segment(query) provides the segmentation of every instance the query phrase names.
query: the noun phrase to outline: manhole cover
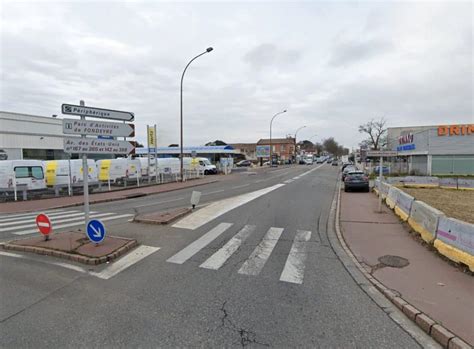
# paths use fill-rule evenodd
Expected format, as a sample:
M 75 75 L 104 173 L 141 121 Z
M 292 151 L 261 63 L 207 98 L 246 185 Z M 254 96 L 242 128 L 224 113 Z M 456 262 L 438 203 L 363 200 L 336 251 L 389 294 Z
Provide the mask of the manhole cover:
M 386 256 L 379 257 L 378 259 L 380 263 L 386 266 L 397 268 L 401 268 L 405 267 L 409 265 L 409 261 L 405 258 L 398 256 L 388 255 L 384 255 Z

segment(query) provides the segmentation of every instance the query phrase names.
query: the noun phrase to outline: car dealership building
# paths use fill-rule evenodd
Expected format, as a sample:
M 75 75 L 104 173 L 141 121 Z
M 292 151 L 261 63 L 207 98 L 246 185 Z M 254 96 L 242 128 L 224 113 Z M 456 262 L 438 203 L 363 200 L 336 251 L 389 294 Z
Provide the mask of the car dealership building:
M 474 124 L 456 124 L 454 125 L 444 125 L 388 128 L 388 149 L 398 152 L 398 157 L 392 159 L 391 169 L 395 172 L 406 173 L 417 175 L 474 175 Z

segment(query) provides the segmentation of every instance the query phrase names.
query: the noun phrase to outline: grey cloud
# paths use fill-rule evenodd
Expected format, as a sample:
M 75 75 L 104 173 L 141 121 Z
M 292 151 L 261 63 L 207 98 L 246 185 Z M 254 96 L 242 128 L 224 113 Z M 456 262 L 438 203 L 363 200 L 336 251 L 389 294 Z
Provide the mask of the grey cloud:
M 329 64 L 336 67 L 343 66 L 375 57 L 379 54 L 384 53 L 393 49 L 393 45 L 390 41 L 371 39 L 373 40 L 361 41 L 349 41 L 338 43 L 334 48 L 329 61 Z
M 267 67 L 275 66 L 279 67 L 297 63 L 301 56 L 300 52 L 296 50 L 283 49 L 279 48 L 275 45 L 266 43 L 259 45 L 246 53 L 244 57 L 244 61 L 248 63 L 252 68 L 257 69 L 261 69 Z

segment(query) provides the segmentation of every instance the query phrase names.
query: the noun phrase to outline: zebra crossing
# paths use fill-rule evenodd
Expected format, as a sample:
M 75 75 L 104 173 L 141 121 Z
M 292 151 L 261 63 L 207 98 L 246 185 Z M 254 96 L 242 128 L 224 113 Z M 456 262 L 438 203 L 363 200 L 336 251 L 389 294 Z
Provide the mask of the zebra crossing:
M 279 280 L 285 282 L 296 284 L 302 284 L 304 279 L 305 264 L 308 252 L 307 251 L 311 236 L 311 231 L 301 230 L 297 230 L 296 235 L 294 239 Z M 241 266 L 237 273 L 250 276 L 256 276 L 260 274 L 280 239 L 285 229 L 276 227 L 270 227 L 260 242 Z M 219 249 L 202 263 L 198 267 L 211 270 L 218 270 L 224 265 L 249 237 L 257 231 L 256 225 L 245 225 Z M 169 258 L 168 257 L 167 262 L 177 264 L 183 264 L 197 254 L 230 228 L 234 224 L 230 223 L 220 223 L 202 236 Z
M 84 224 L 84 212 L 80 210 L 58 209 L 56 210 L 51 210 L 34 212 L 17 214 L 12 214 L 0 215 L 0 233 L 4 233 L 16 235 L 24 235 L 38 233 L 35 221 L 36 216 L 40 213 L 45 213 L 51 219 L 54 231 L 58 231 L 60 229 L 69 228 L 82 225 Z M 105 212 L 91 211 L 89 217 L 92 219 L 99 219 L 103 221 L 107 221 L 119 219 L 129 218 L 133 216 L 132 214 L 118 214 L 110 212 Z

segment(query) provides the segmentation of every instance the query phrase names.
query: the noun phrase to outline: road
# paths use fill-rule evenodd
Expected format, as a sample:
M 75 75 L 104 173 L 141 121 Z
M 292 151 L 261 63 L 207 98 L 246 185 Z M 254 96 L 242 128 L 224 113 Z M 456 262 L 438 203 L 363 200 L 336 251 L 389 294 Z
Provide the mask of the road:
M 188 205 L 192 190 L 201 190 L 202 198 L 197 211 L 171 226 L 160 226 L 131 223 L 128 215 L 107 222 L 109 234 L 136 238 L 142 245 L 136 253 L 124 258 L 123 264 L 88 267 L 43 256 L 0 253 L 1 298 L 0 317 L 0 347 L 232 347 L 247 346 L 251 347 L 418 348 L 432 342 L 413 338 L 387 315 L 355 282 L 335 254 L 328 238 L 328 222 L 338 177 L 338 168 L 325 165 L 292 167 L 235 176 L 231 179 L 198 187 L 117 202 L 92 205 L 91 209 L 99 214 L 112 213 L 117 216 L 133 214 L 135 208 L 141 213 Z M 19 230 L 1 232 L 3 241 L 13 237 Z

